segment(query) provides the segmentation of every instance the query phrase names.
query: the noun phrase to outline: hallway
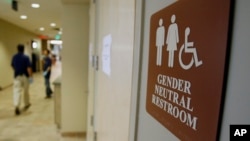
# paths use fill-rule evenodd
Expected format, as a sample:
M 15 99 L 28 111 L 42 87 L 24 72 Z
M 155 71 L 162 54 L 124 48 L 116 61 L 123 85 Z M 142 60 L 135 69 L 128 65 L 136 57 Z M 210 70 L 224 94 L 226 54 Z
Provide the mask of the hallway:
M 17 116 L 14 113 L 14 109 L 12 99 L 12 86 L 0 92 L 0 141 L 59 141 L 83 141 L 86 139 L 78 138 L 65 138 L 61 137 L 60 133 L 56 126 L 54 122 L 54 102 L 53 98 L 51 99 L 45 99 L 44 86 L 44 81 L 41 73 L 35 73 L 34 76 L 34 83 L 30 85 L 30 101 L 32 105 L 26 112 L 22 112 L 21 115 Z M 51 83 L 60 73 L 60 64 L 57 64 L 57 66 L 53 68 L 52 72 Z

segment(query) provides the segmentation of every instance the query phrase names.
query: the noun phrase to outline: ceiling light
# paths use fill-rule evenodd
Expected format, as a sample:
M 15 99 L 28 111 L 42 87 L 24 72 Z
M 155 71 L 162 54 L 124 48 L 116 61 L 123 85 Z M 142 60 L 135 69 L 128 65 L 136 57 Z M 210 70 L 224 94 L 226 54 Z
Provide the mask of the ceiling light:
M 31 6 L 33 8 L 39 8 L 40 6 L 40 5 L 36 3 L 32 3 Z
M 20 18 L 23 19 L 27 19 L 27 16 L 25 15 L 21 15 Z
M 57 25 L 55 23 L 51 23 L 50 26 L 55 27 Z
M 39 29 L 40 31 L 44 31 L 46 29 L 44 27 L 40 27 Z

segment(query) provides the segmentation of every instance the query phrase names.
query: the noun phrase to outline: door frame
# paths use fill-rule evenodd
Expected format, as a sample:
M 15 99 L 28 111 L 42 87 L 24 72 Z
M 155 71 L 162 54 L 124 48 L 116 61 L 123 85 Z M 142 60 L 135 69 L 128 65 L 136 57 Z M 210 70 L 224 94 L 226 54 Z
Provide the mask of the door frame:
M 92 108 L 88 108 L 88 125 L 87 123 L 88 127 L 87 126 L 88 133 L 87 140 L 90 141 L 95 141 L 97 140 L 96 135 L 97 137 L 97 128 L 96 123 L 97 125 L 96 118 L 96 102 L 98 90 L 98 66 L 98 21 L 99 15 L 98 4 L 98 0 L 92 0 L 90 3 L 90 9 L 91 7 L 93 8 L 92 11 L 91 10 L 89 11 L 94 13 L 90 13 L 91 16 L 93 16 L 93 21 L 92 25 L 93 27 L 89 29 L 92 30 L 90 29 L 94 30 L 92 32 L 93 35 L 90 35 L 90 42 L 92 45 L 92 52 L 91 52 L 88 54 L 92 56 L 88 56 L 91 57 L 91 61 L 89 61 L 89 73 L 90 71 L 92 76 L 89 76 L 89 87 L 90 91 L 89 89 L 88 104 L 89 105 L 87 106 Z M 92 41 L 91 39 L 92 36 Z
M 137 141 L 138 129 L 139 113 L 140 103 L 140 99 L 141 79 L 142 63 L 143 45 L 143 41 L 144 29 L 143 31 L 144 26 L 144 22 L 145 1 L 143 0 L 137 0 L 135 5 L 135 23 L 134 38 L 133 63 L 132 78 L 132 82 L 131 101 L 130 120 L 129 137 L 129 141 Z

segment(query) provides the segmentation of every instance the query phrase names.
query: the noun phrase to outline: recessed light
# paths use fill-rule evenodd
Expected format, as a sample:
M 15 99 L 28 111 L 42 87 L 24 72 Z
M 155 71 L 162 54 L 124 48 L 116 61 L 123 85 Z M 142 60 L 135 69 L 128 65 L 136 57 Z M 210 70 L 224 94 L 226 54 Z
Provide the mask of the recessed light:
M 39 29 L 40 31 L 44 31 L 46 29 L 44 27 L 40 27 Z
M 25 15 L 21 15 L 20 18 L 23 19 L 27 19 L 27 16 Z
M 31 6 L 33 8 L 39 8 L 40 6 L 40 5 L 36 3 L 32 3 Z
M 55 23 L 51 23 L 50 26 L 55 27 L 57 25 Z

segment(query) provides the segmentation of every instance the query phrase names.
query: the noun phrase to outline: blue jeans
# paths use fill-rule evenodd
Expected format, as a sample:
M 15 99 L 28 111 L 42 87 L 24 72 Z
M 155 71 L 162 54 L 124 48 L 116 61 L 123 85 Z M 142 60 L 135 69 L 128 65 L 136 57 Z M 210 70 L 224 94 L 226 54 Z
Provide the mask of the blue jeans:
M 47 95 L 45 96 L 50 97 L 53 92 L 52 91 L 50 86 L 50 82 L 49 78 L 45 78 L 46 94 Z

